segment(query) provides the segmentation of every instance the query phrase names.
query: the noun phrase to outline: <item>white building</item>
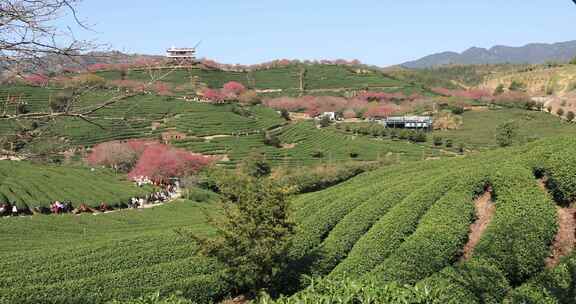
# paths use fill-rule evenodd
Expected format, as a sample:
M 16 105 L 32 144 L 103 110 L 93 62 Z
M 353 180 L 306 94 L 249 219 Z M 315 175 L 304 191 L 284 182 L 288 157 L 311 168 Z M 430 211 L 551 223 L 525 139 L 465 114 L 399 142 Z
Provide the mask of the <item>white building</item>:
M 433 121 L 432 117 L 428 116 L 399 116 L 395 117 L 388 117 L 382 121 L 385 127 L 389 128 L 422 129 L 426 129 L 431 130 L 433 126 Z
M 337 119 L 336 112 L 324 112 L 322 113 L 316 117 L 319 120 L 324 118 L 327 117 L 332 121 L 335 121 Z
M 195 60 L 196 50 L 195 48 L 180 48 L 172 47 L 166 51 L 166 57 L 171 58 L 169 59 L 188 60 Z

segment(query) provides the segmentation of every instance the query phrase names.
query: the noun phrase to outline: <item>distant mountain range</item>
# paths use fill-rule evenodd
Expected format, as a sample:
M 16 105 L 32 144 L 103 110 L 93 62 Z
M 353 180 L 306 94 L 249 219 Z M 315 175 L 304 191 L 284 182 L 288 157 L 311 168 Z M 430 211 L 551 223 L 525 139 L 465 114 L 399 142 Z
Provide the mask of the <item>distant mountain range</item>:
M 453 52 L 446 52 L 430 55 L 417 60 L 404 63 L 400 66 L 407 68 L 417 69 L 456 64 L 461 65 L 484 64 L 500 64 L 504 63 L 521 64 L 540 64 L 553 61 L 556 62 L 565 62 L 569 61 L 576 56 L 576 41 L 571 41 L 551 44 L 539 43 L 529 44 L 521 47 L 499 46 L 495 46 L 489 49 L 473 47 L 461 53 Z

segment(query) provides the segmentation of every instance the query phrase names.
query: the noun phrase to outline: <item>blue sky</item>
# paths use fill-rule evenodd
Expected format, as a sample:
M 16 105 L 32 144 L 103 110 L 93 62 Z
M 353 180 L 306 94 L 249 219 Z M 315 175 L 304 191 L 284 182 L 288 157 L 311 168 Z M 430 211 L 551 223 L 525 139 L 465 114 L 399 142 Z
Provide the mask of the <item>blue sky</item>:
M 81 19 L 92 25 L 94 32 L 75 29 L 75 36 L 85 39 L 96 39 L 101 43 L 108 43 L 111 48 L 133 53 L 161 54 L 170 46 L 194 46 L 200 39 L 199 57 L 211 58 L 221 62 L 251 64 L 279 58 L 300 59 L 358 59 L 365 63 L 383 66 L 396 64 L 441 51 L 462 51 L 472 46 L 489 47 L 496 45 L 508 45 L 517 46 L 532 42 L 555 42 L 576 40 L 576 5 L 570 0 L 356 0 L 352 1 L 334 0 L 288 0 L 284 1 L 262 0 L 83 0 L 78 9 Z M 65 18 L 61 24 L 68 24 L 71 19 Z

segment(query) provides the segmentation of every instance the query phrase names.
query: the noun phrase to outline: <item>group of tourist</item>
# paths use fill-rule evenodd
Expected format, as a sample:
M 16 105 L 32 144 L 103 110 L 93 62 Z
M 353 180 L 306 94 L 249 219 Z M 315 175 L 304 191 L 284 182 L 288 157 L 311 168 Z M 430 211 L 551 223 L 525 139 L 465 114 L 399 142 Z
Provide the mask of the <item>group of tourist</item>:
M 71 201 L 54 201 L 50 203 L 49 207 L 35 207 L 31 209 L 28 207 L 19 207 L 14 203 L 6 203 L 0 204 L 0 217 L 9 216 L 30 215 L 34 213 L 43 214 L 63 214 L 70 213 L 75 214 L 86 213 L 105 212 L 115 210 L 111 206 L 104 202 L 100 203 L 99 206 L 94 208 L 85 203 L 80 204 L 75 208 Z M 119 204 L 117 208 L 143 208 L 147 205 L 152 204 L 164 203 L 177 197 L 179 185 L 177 184 L 157 184 L 162 189 L 142 197 L 133 197 L 129 199 L 127 203 Z M 138 186 L 142 186 L 147 182 L 138 183 Z
M 14 204 L 6 203 L 4 203 L 0 205 L 0 216 L 18 216 L 19 214 L 19 210 L 14 202 Z

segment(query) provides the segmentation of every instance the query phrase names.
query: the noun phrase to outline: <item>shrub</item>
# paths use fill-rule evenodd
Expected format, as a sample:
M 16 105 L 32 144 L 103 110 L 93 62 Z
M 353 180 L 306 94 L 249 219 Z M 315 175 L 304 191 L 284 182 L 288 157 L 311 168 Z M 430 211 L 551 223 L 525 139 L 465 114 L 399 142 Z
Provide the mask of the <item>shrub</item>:
M 459 143 L 458 146 L 458 151 L 460 154 L 464 154 L 465 152 L 465 145 L 463 143 Z
M 63 91 L 58 93 L 55 97 L 50 100 L 49 106 L 52 111 L 55 112 L 59 113 L 69 111 L 72 106 L 75 96 L 74 92 L 70 90 L 65 90 Z
M 564 109 L 560 108 L 556 111 L 556 113 L 557 115 L 562 117 L 563 116 L 565 112 Z
M 567 121 L 572 122 L 576 117 L 575 113 L 572 111 L 568 111 L 566 115 L 566 117 Z
M 279 138 L 274 134 L 270 132 L 266 131 L 265 133 L 264 131 L 264 137 L 263 141 L 266 145 L 274 147 L 279 148 L 283 145 L 282 144 Z
M 73 87 L 84 87 L 103 88 L 105 87 L 107 82 L 104 78 L 94 74 L 83 74 L 72 79 L 72 83 Z
M 290 121 L 291 119 L 290 114 L 287 109 L 282 109 L 280 112 L 282 118 L 286 120 L 286 121 Z
M 514 141 L 517 136 L 519 127 L 515 121 L 509 121 L 498 126 L 496 132 L 496 141 L 500 147 L 507 147 L 512 145 Z
M 321 128 L 325 128 L 328 127 L 332 123 L 329 117 L 328 116 L 324 116 L 320 119 L 319 124 L 319 125 Z
M 445 143 L 445 144 L 447 148 L 451 148 L 453 147 L 453 143 L 452 139 L 447 139 Z
M 440 136 L 434 136 L 433 139 L 433 144 L 436 146 L 442 146 L 444 142 L 443 143 L 443 138 Z
M 496 88 L 493 94 L 496 95 L 500 95 L 504 93 L 504 86 L 503 84 L 499 84 Z
M 265 155 L 257 152 L 254 152 L 245 159 L 240 166 L 241 171 L 245 174 L 251 177 L 258 178 L 262 178 L 270 175 L 271 171 L 271 167 L 269 163 L 265 160 Z
M 491 175 L 490 180 L 498 206 L 497 211 L 491 221 L 490 226 L 486 231 L 474 251 L 474 257 L 490 260 L 502 271 L 513 285 L 521 284 L 544 268 L 544 260 L 549 254 L 549 245 L 553 240 L 557 230 L 555 205 L 546 193 L 541 190 L 534 179 L 532 170 L 509 164 L 498 164 Z
M 525 91 L 526 89 L 526 85 L 519 81 L 515 80 L 510 84 L 509 89 L 511 91 Z
M 462 115 L 464 112 L 464 107 L 462 106 L 452 106 L 451 108 L 451 112 L 456 115 Z
M 427 141 L 427 136 L 425 132 L 419 131 L 415 131 L 417 132 L 412 132 L 409 137 L 409 140 L 416 143 L 422 143 Z
M 218 195 L 211 191 L 195 187 L 191 187 L 193 188 L 186 189 L 184 196 L 187 199 L 191 201 L 200 202 L 207 202 L 216 200 L 220 197 Z
M 315 158 L 324 158 L 325 154 L 324 155 L 324 151 L 320 150 L 317 150 L 312 152 L 311 156 Z
M 136 299 L 128 300 L 115 300 L 108 303 L 109 304 L 195 304 L 190 300 L 189 300 L 177 295 L 173 295 L 166 297 L 161 297 L 159 292 L 151 295 L 143 296 Z

